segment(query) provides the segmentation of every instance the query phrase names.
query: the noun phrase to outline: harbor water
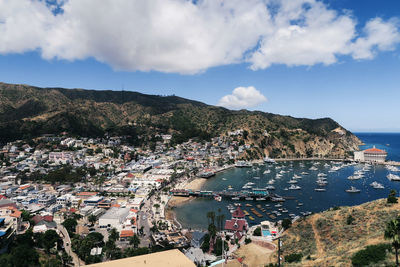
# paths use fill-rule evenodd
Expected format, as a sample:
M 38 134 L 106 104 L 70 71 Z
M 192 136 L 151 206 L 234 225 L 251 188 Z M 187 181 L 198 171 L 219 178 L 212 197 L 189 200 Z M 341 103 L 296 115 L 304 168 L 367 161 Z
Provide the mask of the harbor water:
M 247 168 L 233 168 L 209 178 L 201 190 L 220 191 L 226 190 L 233 191 L 241 191 L 247 183 L 254 188 L 264 188 L 269 185 L 275 187 L 269 192 L 285 197 L 291 197 L 284 202 L 224 199 L 219 202 L 212 199 L 198 198 L 175 209 L 176 216 L 183 226 L 189 228 L 207 228 L 207 212 L 214 211 L 217 215 L 220 211 L 227 218 L 232 217 L 228 207 L 237 203 L 252 216 L 254 220 L 247 219 L 249 223 L 258 223 L 264 220 L 278 220 L 289 218 L 289 214 L 301 216 L 308 212 L 320 212 L 336 206 L 347 206 L 358 205 L 373 200 L 387 197 L 391 189 L 400 190 L 400 182 L 392 181 L 387 178 L 388 173 L 400 175 L 400 172 L 393 171 L 382 165 L 346 164 L 342 162 L 324 161 L 290 161 L 273 164 L 269 163 Z M 364 134 L 357 134 L 366 145 L 362 149 L 368 148 L 374 145 L 379 148 L 387 150 L 389 160 L 400 160 L 400 134 Z M 377 189 L 370 186 L 374 181 L 383 185 L 384 189 Z M 353 185 L 360 193 L 349 193 L 345 191 Z M 352 176 L 356 176 L 357 172 L 361 172 L 362 178 L 354 180 L 347 179 Z M 267 214 L 274 212 L 280 214 L 276 219 L 272 219 Z M 251 212 L 251 207 L 264 216 L 260 218 Z M 318 185 L 316 181 L 322 179 L 328 183 L 324 186 Z M 300 190 L 289 190 L 290 186 L 300 186 Z M 325 188 L 327 191 L 315 191 L 316 188 Z M 297 183 L 293 184 L 287 183 L 294 179 Z M 260 205 L 265 211 L 260 211 Z M 283 206 L 276 207 L 279 203 Z

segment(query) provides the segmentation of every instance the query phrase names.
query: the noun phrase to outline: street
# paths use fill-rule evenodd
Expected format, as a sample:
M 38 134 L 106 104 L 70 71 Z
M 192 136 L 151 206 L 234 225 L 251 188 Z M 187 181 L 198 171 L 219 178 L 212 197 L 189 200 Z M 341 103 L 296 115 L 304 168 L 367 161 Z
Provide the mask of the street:
M 84 262 L 80 260 L 78 256 L 72 251 L 71 244 L 71 240 L 67 231 L 63 225 L 59 224 L 57 224 L 57 228 L 60 232 L 62 237 L 64 246 L 66 253 L 72 257 L 74 266 L 79 266 L 84 265 Z

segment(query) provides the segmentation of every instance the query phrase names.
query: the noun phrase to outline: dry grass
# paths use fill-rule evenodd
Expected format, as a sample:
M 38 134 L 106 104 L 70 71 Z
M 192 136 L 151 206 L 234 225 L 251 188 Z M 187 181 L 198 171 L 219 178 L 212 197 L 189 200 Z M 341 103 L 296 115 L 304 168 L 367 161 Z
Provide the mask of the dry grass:
M 387 205 L 385 199 L 381 199 L 353 207 L 342 207 L 338 210 L 332 210 L 317 214 L 295 223 L 285 234 L 283 238 L 283 255 L 288 255 L 294 253 L 302 253 L 304 257 L 302 262 L 297 264 L 299 266 L 351 266 L 351 258 L 354 253 L 368 245 L 376 244 L 389 241 L 384 240 L 383 236 L 386 222 L 400 214 L 400 204 Z M 347 225 L 347 218 L 350 215 L 355 219 L 352 225 Z M 390 260 L 393 255 L 389 255 Z

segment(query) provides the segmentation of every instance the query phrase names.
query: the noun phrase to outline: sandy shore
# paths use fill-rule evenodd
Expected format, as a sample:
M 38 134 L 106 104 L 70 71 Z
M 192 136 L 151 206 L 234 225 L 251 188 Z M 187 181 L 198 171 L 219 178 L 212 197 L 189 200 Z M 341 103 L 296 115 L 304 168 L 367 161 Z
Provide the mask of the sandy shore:
M 167 207 L 165 211 L 165 215 L 166 219 L 172 222 L 174 222 L 176 219 L 175 213 L 173 209 L 176 207 L 180 206 L 193 200 L 195 198 L 191 197 L 179 197 L 173 196 L 168 202 Z M 207 180 L 208 179 L 202 178 L 195 178 L 194 180 L 188 181 L 183 182 L 177 185 L 175 188 L 189 189 L 194 190 L 200 190 L 204 184 Z

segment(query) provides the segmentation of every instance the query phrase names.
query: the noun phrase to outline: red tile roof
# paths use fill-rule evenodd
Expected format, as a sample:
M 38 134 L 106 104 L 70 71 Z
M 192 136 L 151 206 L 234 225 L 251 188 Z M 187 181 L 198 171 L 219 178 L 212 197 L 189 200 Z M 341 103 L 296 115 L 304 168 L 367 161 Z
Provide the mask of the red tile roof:
M 367 149 L 363 152 L 368 154 L 370 153 L 371 154 L 387 154 L 387 152 L 383 150 L 375 148 L 369 148 L 371 149 Z
M 133 230 L 122 230 L 120 233 L 120 237 L 130 237 L 134 236 L 134 234 Z
M 230 220 L 226 220 L 224 229 L 226 230 L 237 231 L 244 231 L 246 228 L 246 221 L 243 219 L 232 219 Z
M 240 207 L 236 207 L 238 208 L 233 212 L 232 217 L 239 218 L 244 218 L 245 216 L 244 212 L 242 211 Z

